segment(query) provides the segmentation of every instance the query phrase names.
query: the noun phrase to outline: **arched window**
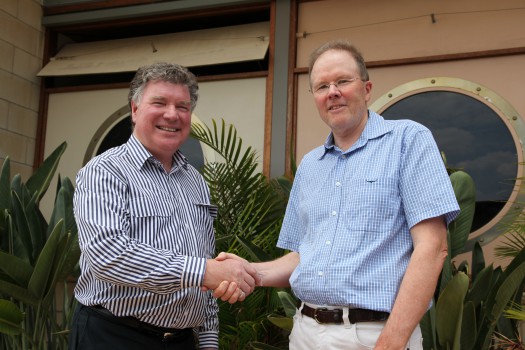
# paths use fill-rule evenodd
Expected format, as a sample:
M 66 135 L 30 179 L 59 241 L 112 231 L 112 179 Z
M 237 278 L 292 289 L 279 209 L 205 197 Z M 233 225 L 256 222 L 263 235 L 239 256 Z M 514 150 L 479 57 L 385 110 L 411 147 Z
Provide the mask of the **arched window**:
M 461 79 L 449 78 L 430 78 L 415 81 L 399 86 L 378 99 L 371 107 L 388 119 L 412 119 L 428 127 L 432 132 L 438 146 L 446 158 L 448 167 L 462 169 L 472 176 L 476 187 L 476 205 L 471 237 L 465 249 L 469 251 L 476 240 L 483 244 L 489 242 L 504 231 L 504 227 L 497 223 L 513 221 L 521 209 L 520 203 L 524 201 L 518 198 L 521 185 L 522 169 L 520 165 L 523 160 L 524 149 L 521 141 L 525 137 L 523 121 L 509 104 L 487 88 Z

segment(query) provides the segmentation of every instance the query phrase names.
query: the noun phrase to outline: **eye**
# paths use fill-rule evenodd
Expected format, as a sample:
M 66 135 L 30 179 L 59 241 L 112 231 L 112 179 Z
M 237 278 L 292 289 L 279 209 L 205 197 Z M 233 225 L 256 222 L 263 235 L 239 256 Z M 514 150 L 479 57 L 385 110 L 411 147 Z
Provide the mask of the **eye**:
M 337 86 L 345 86 L 351 83 L 354 79 L 341 79 L 337 81 Z
M 328 90 L 329 89 L 329 85 L 327 84 L 322 84 L 318 86 L 316 86 L 318 87 L 313 90 L 316 92 L 323 92 Z

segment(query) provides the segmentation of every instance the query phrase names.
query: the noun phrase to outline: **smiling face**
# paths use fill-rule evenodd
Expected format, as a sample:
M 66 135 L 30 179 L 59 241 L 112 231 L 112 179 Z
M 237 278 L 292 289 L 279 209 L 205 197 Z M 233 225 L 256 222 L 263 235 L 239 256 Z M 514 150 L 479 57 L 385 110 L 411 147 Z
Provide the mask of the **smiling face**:
M 310 79 L 315 102 L 321 118 L 330 128 L 333 134 L 336 145 L 346 151 L 360 136 L 366 124 L 368 117 L 367 103 L 370 99 L 372 85 L 371 81 L 363 81 L 359 79 L 351 80 L 355 78 L 361 78 L 357 63 L 351 54 L 342 50 L 329 50 L 320 55 L 315 62 L 311 70 Z M 321 85 L 327 85 L 329 89 L 322 91 L 316 91 Z M 335 83 L 341 81 L 345 82 L 352 81 L 336 87 Z
M 134 124 L 133 134 L 153 156 L 163 163 L 166 169 L 171 169 L 172 157 L 189 135 L 191 126 L 191 106 L 189 90 L 187 86 L 163 81 L 149 81 L 144 89 L 139 104 L 131 101 L 132 119 Z

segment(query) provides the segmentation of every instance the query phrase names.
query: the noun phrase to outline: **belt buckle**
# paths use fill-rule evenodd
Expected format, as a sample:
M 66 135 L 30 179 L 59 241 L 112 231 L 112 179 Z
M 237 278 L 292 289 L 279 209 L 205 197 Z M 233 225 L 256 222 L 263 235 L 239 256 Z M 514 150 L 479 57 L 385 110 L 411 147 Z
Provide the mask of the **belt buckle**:
M 175 334 L 175 333 L 166 332 L 163 334 L 162 341 L 165 342 L 166 342 L 170 340 Z
M 323 324 L 324 323 L 320 321 L 317 317 L 317 312 L 320 311 L 326 311 L 329 309 L 325 308 L 317 308 L 314 310 L 314 314 L 313 317 L 315 321 L 319 324 Z

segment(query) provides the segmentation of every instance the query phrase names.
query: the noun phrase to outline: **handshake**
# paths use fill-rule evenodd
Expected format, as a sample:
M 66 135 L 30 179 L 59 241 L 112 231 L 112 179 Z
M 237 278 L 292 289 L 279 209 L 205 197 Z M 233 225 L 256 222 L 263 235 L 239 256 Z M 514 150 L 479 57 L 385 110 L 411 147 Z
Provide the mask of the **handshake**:
M 222 300 L 227 301 L 232 304 L 238 301 L 243 301 L 249 294 L 253 292 L 256 286 L 262 286 L 262 276 L 251 263 L 240 257 L 234 254 L 221 252 L 216 258 L 207 260 L 202 289 L 204 291 L 213 290 L 213 296 Z

